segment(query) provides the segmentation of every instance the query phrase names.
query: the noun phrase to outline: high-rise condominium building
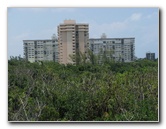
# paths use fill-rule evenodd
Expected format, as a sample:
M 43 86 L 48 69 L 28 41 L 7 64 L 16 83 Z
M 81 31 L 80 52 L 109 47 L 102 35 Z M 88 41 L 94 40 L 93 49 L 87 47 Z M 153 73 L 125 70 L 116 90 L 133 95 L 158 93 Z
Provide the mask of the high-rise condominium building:
M 93 52 L 96 55 L 103 54 L 105 51 L 107 55 L 105 55 L 109 58 L 111 58 L 115 60 L 115 61 L 126 62 L 130 62 L 134 61 L 135 57 L 135 38 L 107 38 L 105 34 L 104 34 L 100 37 L 102 38 L 93 38 L 89 39 L 90 47 L 90 48 Z
M 74 64 L 75 62 L 72 61 L 69 55 L 74 55 L 79 51 L 83 53 L 86 52 L 88 46 L 89 46 L 88 42 L 89 38 L 89 25 L 87 24 L 79 24 L 74 20 L 64 20 L 64 23 L 59 25 L 58 28 L 58 35 L 59 53 L 59 63 L 63 64 L 72 63 Z
M 38 40 L 23 40 L 24 46 L 24 58 L 28 61 L 32 62 L 43 61 L 51 61 L 58 62 L 58 41 L 55 35 L 54 36 L 53 34 L 52 39 Z
M 155 53 L 147 52 L 146 55 L 146 59 L 151 60 L 155 60 Z

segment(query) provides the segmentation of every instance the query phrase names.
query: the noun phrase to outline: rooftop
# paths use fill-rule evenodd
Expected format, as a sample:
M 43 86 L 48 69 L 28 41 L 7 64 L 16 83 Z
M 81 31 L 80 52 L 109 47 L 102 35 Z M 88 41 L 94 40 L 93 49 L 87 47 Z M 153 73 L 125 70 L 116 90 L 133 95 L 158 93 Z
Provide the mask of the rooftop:
M 133 37 L 129 37 L 127 38 L 91 38 L 88 40 L 110 40 L 123 39 L 136 39 Z
M 52 41 L 52 39 L 36 39 L 34 40 L 22 40 L 25 41 Z M 57 40 L 57 39 L 56 38 L 56 40 Z

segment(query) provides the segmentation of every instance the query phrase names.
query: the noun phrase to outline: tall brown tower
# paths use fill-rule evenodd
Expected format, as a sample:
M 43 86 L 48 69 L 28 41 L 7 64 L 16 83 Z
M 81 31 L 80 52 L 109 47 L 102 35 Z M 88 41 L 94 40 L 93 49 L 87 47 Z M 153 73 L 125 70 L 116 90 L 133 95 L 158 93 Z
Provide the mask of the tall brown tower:
M 70 63 L 74 63 L 76 62 L 72 62 L 69 56 L 70 55 L 76 54 L 77 51 L 79 51 L 83 53 L 86 52 L 89 42 L 89 25 L 87 24 L 76 24 L 76 21 L 74 20 L 64 20 L 64 23 L 59 25 L 58 28 L 58 35 L 59 53 L 59 63 L 64 64 Z

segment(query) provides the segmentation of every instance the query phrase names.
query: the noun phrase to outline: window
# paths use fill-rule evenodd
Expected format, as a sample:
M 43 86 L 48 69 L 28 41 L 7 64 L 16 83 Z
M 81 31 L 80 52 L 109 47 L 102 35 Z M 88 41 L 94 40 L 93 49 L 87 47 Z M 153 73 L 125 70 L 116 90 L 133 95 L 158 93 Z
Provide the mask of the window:
M 77 42 L 76 44 L 76 48 L 79 48 L 79 44 Z
M 113 49 L 115 49 L 115 46 L 112 46 Z

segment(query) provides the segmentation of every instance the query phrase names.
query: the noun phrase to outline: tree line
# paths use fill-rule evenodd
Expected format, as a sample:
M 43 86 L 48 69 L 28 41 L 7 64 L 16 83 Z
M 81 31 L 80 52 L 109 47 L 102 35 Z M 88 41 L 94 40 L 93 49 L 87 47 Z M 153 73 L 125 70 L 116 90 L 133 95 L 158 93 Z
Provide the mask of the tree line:
M 77 60 L 76 65 L 70 64 L 65 65 L 54 62 L 40 62 L 31 63 L 19 57 L 14 57 L 8 60 L 8 120 L 11 121 L 158 121 L 158 62 L 156 61 L 142 60 L 128 63 L 111 61 L 106 59 L 101 63 L 97 63 L 94 55 L 90 53 L 88 60 L 83 54 L 78 57 L 73 59 Z

